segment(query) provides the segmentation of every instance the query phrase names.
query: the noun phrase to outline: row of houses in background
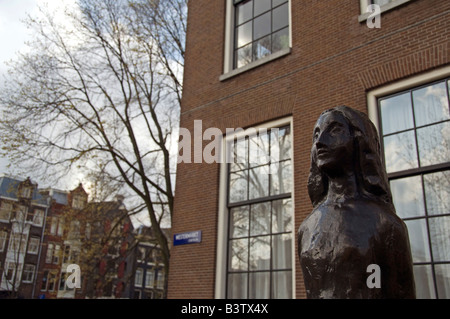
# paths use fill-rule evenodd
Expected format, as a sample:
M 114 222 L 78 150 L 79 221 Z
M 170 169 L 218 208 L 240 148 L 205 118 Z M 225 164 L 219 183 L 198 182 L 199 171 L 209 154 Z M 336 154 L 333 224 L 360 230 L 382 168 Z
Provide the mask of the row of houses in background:
M 153 237 L 151 228 L 145 227 L 134 229 L 121 195 L 112 201 L 89 202 L 87 193 L 81 184 L 71 191 L 63 191 L 51 188 L 39 189 L 37 184 L 28 178 L 24 180 L 3 175 L 0 179 L 0 298 L 77 298 L 129 298 L 148 299 L 163 298 L 165 294 L 163 265 L 161 261 L 160 250 Z M 80 272 L 72 272 L 68 265 L 74 265 Z M 166 233 L 170 239 L 170 229 Z

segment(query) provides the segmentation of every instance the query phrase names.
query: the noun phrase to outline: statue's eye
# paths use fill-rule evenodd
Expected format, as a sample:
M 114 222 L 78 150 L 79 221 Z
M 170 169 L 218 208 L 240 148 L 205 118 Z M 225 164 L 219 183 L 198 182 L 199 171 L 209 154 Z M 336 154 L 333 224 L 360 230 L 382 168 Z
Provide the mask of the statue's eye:
M 316 129 L 313 136 L 313 140 L 315 141 L 319 138 L 320 134 L 320 131 L 317 129 Z

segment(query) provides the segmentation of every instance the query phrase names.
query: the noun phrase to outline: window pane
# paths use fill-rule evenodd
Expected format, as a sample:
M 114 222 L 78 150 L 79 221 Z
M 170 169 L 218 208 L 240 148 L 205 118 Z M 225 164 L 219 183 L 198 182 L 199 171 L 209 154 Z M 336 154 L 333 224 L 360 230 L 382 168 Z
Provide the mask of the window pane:
M 289 47 L 289 28 L 285 28 L 272 34 L 272 52 L 274 53 L 281 50 L 286 49 Z
M 418 145 L 419 149 L 420 159 L 421 166 L 425 166 L 429 165 L 438 164 L 450 161 L 450 122 L 445 122 L 443 123 L 434 125 L 422 128 L 417 130 Z
M 435 270 L 436 280 L 438 291 L 438 295 L 439 299 L 450 299 L 450 264 L 437 264 L 439 265 L 435 265 Z
M 257 235 L 268 234 L 270 233 L 270 202 L 264 202 L 266 203 L 256 204 L 251 206 L 251 210 L 250 233 L 251 236 Z
M 234 208 L 230 210 L 230 237 L 233 238 L 244 237 L 248 236 L 249 232 L 249 210 L 247 205 L 242 207 Z
M 236 38 L 237 47 L 241 47 L 251 42 L 252 40 L 252 25 L 253 25 L 252 21 L 250 21 L 238 27 L 236 33 Z
M 433 256 L 434 261 L 450 261 L 450 215 L 445 217 L 438 217 L 429 219 L 430 234 Z
M 410 240 L 412 256 L 413 258 L 413 262 L 425 262 L 430 261 L 430 254 L 429 250 L 428 241 L 427 231 L 425 219 L 419 219 L 417 220 L 413 220 L 405 221 L 407 226 Z
M 248 171 L 238 171 L 240 172 L 232 173 L 230 175 L 230 192 L 229 199 L 230 203 L 238 202 L 240 201 L 247 200 L 247 179 Z
M 407 129 L 413 128 L 413 118 L 410 94 L 409 92 L 382 100 L 381 99 L 380 103 L 382 122 L 382 127 L 384 135 Z
M 272 203 L 272 232 L 274 233 L 287 232 L 292 231 L 293 226 L 292 223 L 292 203 L 291 199 L 284 199 L 282 200 L 277 200 Z
M 271 12 L 268 12 L 254 19 L 254 27 L 253 40 L 255 40 L 265 36 L 271 33 Z
M 288 269 L 292 268 L 292 258 L 291 260 L 292 252 L 292 238 L 291 234 L 283 234 L 281 235 L 277 235 L 273 236 L 273 269 Z
M 282 160 L 291 158 L 291 144 L 290 127 L 285 127 L 283 128 L 276 128 L 271 130 L 271 134 L 270 139 L 271 139 L 270 152 L 270 157 L 272 162 L 277 162 Z
M 413 91 L 414 112 L 416 121 L 416 126 L 420 126 L 433 123 L 444 120 L 450 119 L 446 85 L 444 81 L 418 90 Z
M 270 273 L 268 272 L 258 272 L 254 273 L 250 273 L 249 291 L 249 298 L 252 299 L 266 299 L 270 298 Z
M 230 262 L 229 269 L 232 271 L 244 271 L 248 270 L 248 239 L 238 239 L 234 240 L 231 240 L 229 245 L 230 247 Z
M 236 64 L 237 68 L 243 67 L 244 66 L 252 62 L 252 44 L 250 44 L 246 46 L 237 50 L 236 53 Z
M 243 138 L 244 139 L 239 139 L 230 144 L 232 145 L 231 149 L 232 155 L 234 157 L 230 157 L 228 163 L 232 163 L 230 165 L 230 170 L 233 172 L 239 170 L 241 170 L 247 168 L 248 154 L 248 140 Z
M 252 17 L 252 15 L 253 1 L 248 1 L 250 2 L 247 2 L 237 6 L 236 9 L 237 24 L 239 25 L 251 19 Z
M 292 186 L 292 167 L 291 160 L 287 160 L 285 161 L 271 164 L 270 168 L 271 172 L 271 176 L 270 189 L 271 195 L 282 194 L 291 192 Z
M 406 132 L 390 136 L 384 138 L 385 157 L 386 163 L 386 169 L 388 173 L 414 168 L 418 167 L 417 159 L 417 155 L 414 134 L 413 130 Z
M 250 171 L 249 190 L 249 199 L 254 199 L 269 196 L 269 165 L 265 165 L 248 170 Z
M 260 165 L 269 164 L 269 134 L 265 133 L 260 133 L 260 134 L 253 136 L 249 138 L 249 162 L 251 167 Z
M 245 273 L 239 273 L 235 274 L 230 274 L 228 277 L 228 289 L 227 298 L 232 299 L 243 299 L 247 298 L 247 274 Z
M 283 28 L 288 26 L 289 24 L 289 18 L 288 3 L 274 9 L 273 12 L 273 30 L 271 31 L 276 31 Z
M 423 196 L 421 176 L 414 176 L 411 177 L 393 180 L 390 183 L 393 200 L 397 215 L 402 218 L 416 217 L 425 215 L 424 203 Z
M 416 295 L 417 299 L 432 299 L 436 298 L 435 294 L 431 265 L 417 265 L 413 267 L 415 283 L 416 287 Z
M 450 171 L 444 171 L 436 173 L 424 175 L 425 192 L 427 207 L 427 211 L 429 215 L 447 214 L 450 213 Z
M 287 0 L 272 0 L 272 6 L 273 8 L 283 3 L 287 2 Z
M 260 15 L 262 13 L 267 11 L 271 9 L 271 0 L 255 0 L 254 9 L 254 16 Z
M 253 56 L 254 60 L 256 60 L 262 58 L 271 54 L 271 37 L 270 35 L 256 41 L 253 45 Z
M 272 275 L 273 298 L 280 299 L 291 299 L 292 297 L 292 272 L 290 271 L 282 271 L 280 272 L 274 272 Z
M 270 236 L 261 236 L 255 237 L 250 239 L 250 270 L 266 270 L 270 269 Z

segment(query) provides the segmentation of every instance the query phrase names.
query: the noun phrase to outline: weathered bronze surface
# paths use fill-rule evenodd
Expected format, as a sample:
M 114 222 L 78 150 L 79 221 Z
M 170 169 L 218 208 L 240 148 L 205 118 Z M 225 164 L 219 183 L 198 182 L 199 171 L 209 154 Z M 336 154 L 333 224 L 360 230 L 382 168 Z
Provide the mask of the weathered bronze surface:
M 298 236 L 298 251 L 308 298 L 415 298 L 415 289 L 408 232 L 405 223 L 397 216 L 393 205 L 386 173 L 381 157 L 380 144 L 375 127 L 365 114 L 345 106 L 339 106 L 322 113 L 314 128 L 311 156 L 311 167 L 308 182 L 308 192 L 313 205 L 313 210 L 300 226 Z M 379 279 L 379 288 L 367 284 L 372 275 Z M 379 273 L 372 274 L 368 269 L 369 265 L 379 265 Z

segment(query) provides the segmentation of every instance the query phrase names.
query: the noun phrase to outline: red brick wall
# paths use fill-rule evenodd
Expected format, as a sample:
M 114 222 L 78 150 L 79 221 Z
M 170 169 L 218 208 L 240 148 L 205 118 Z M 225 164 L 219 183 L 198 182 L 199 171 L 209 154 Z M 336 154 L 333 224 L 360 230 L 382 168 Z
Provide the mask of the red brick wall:
M 380 29 L 369 29 L 365 22 L 357 22 L 360 11 L 359 1 L 291 1 L 292 24 L 292 52 L 286 56 L 221 82 L 219 78 L 223 72 L 225 33 L 225 1 L 196 0 L 189 2 L 189 10 L 184 83 L 184 93 L 181 112 L 181 126 L 193 130 L 193 120 L 203 120 L 203 128 L 216 127 L 225 132 L 225 128 L 247 127 L 288 115 L 293 115 L 295 229 L 312 209 L 306 189 L 306 184 L 309 168 L 312 128 L 320 113 L 325 109 L 343 104 L 367 112 L 366 95 L 368 90 L 406 77 L 424 72 L 450 63 L 450 2 L 438 0 L 416 0 L 383 14 Z M 177 166 L 177 177 L 173 233 L 197 230 L 203 230 L 203 239 L 201 244 L 177 246 L 172 249 L 168 293 L 169 298 L 214 298 L 217 228 L 219 172 L 219 164 L 182 164 Z M 300 267 L 296 255 L 296 298 L 304 298 L 305 294 Z

